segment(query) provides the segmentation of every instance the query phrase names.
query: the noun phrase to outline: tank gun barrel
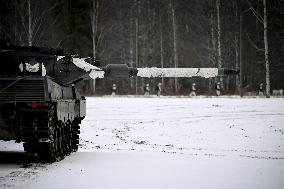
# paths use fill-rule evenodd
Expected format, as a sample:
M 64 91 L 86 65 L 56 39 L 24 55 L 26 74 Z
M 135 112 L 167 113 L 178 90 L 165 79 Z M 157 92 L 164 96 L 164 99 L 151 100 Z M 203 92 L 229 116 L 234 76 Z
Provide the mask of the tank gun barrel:
M 154 67 L 148 68 L 135 68 L 129 67 L 125 64 L 110 64 L 105 67 L 101 69 L 105 72 L 104 77 L 144 77 L 148 78 L 155 77 L 182 77 L 186 78 L 193 77 L 201 77 L 208 78 L 212 77 L 230 75 L 234 75 L 239 74 L 238 70 L 227 69 L 221 68 L 158 68 Z

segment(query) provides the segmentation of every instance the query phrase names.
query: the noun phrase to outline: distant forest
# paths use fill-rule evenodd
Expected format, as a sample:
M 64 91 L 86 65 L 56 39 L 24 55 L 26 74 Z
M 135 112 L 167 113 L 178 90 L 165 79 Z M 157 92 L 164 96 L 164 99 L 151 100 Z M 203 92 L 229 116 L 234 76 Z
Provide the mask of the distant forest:
M 219 67 L 235 69 L 239 69 L 241 59 L 243 74 L 243 86 L 244 92 L 255 92 L 260 83 L 267 83 L 267 72 L 269 67 L 269 78 L 271 90 L 284 88 L 284 0 L 278 0 L 145 0 L 0 0 L 0 45 L 42 46 L 46 47 L 63 48 L 66 52 L 84 57 L 92 57 L 99 61 L 101 67 L 110 64 L 124 64 L 135 67 Z M 196 82 L 197 94 L 214 94 L 214 86 L 216 82 L 221 80 L 223 94 L 238 94 L 240 86 L 239 76 L 226 76 L 228 77 L 206 79 L 198 77 L 177 79 L 178 78 L 147 78 L 115 79 L 109 78 L 92 81 L 82 81 L 78 85 L 82 93 L 88 95 L 110 94 L 112 84 L 116 83 L 119 94 L 143 94 L 143 88 L 148 82 L 153 91 L 158 82 L 162 82 L 164 95 L 188 95 L 192 82 Z M 267 26 L 267 37 L 264 31 L 265 22 Z M 267 49 L 268 57 L 266 61 L 265 53 Z M 6 63 L 0 61 L 2 67 Z M 264 45 L 267 39 L 267 46 Z

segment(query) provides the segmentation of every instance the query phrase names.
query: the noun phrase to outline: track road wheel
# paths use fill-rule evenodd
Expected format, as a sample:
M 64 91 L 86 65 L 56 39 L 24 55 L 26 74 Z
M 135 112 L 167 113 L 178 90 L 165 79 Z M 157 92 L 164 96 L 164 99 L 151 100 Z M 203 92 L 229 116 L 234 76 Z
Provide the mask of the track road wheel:
M 78 150 L 79 141 L 79 137 L 80 131 L 79 121 L 75 119 L 72 123 L 72 151 L 74 151 L 74 152 Z
M 47 136 L 47 138 L 41 138 L 39 139 L 38 152 L 38 156 L 40 161 L 44 163 L 46 162 L 49 163 L 53 162 L 57 160 L 57 156 L 56 139 L 57 136 L 55 131 L 56 129 L 57 122 L 55 117 L 54 114 L 54 110 L 52 109 L 50 109 L 48 113 L 48 118 L 46 121 L 45 125 L 48 131 Z

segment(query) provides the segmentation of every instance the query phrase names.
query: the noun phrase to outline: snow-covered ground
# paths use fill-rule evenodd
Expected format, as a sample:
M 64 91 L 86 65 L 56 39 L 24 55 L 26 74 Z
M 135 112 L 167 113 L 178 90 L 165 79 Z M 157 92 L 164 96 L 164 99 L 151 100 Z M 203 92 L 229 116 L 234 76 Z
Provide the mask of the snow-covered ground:
M 47 165 L 32 163 L 22 151 L 21 145 L 8 142 L 0 142 L 0 188 L 41 188 L 45 189 L 54 188 L 117 188 L 153 188 L 158 189 L 171 188 L 227 188 L 233 189 L 248 188 L 283 188 L 284 184 L 284 98 L 245 98 L 153 98 L 97 97 L 95 98 L 87 98 L 87 116 L 81 125 L 80 149 L 62 161 Z

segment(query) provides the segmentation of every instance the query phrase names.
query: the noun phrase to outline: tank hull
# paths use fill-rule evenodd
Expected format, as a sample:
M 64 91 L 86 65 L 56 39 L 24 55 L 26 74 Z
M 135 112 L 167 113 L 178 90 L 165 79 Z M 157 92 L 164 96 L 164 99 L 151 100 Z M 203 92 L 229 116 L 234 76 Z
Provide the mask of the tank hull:
M 0 78 L 0 140 L 6 140 L 4 141 L 14 140 L 17 142 L 24 142 L 24 147 L 26 152 L 37 154 L 40 159 L 44 162 L 53 162 L 78 149 L 79 137 L 79 126 L 86 113 L 86 106 L 84 97 L 81 97 L 73 86 L 63 86 L 53 81 L 53 79 L 47 76 L 41 76 L 37 77 L 33 77 L 21 78 L 20 77 L 10 78 Z

